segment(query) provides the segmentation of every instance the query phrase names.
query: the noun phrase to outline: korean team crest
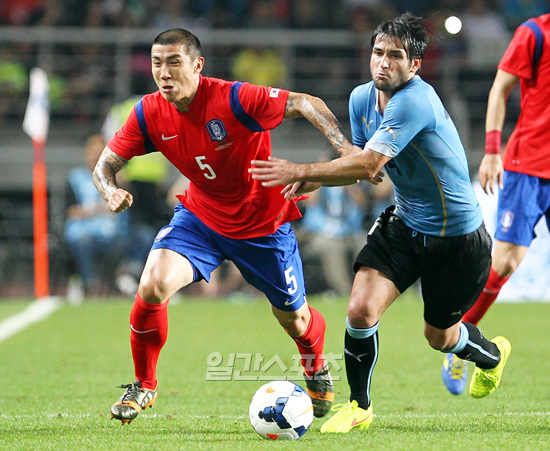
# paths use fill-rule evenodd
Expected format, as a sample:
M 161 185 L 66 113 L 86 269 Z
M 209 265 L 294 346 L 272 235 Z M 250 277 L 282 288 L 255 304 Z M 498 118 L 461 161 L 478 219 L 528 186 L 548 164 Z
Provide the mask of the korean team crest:
M 501 226 L 501 230 L 506 232 L 511 227 L 514 220 L 514 214 L 513 212 L 509 210 L 503 213 L 500 224 Z
M 228 137 L 228 135 L 224 125 L 222 121 L 218 119 L 211 119 L 206 125 L 207 130 L 213 141 L 221 142 Z

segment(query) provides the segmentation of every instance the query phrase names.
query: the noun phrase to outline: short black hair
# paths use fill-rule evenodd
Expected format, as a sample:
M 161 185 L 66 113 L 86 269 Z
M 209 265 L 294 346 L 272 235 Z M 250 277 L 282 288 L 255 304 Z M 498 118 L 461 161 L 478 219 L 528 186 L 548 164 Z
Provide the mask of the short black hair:
M 378 26 L 374 32 L 371 41 L 371 47 L 374 47 L 376 40 L 379 36 L 385 36 L 391 38 L 399 38 L 410 60 L 414 58 L 423 58 L 429 40 L 427 32 L 422 22 L 422 18 L 417 17 L 409 12 L 407 12 L 397 17 Z
M 177 45 L 183 45 L 186 52 L 193 60 L 201 56 L 201 44 L 198 38 L 190 32 L 181 28 L 172 28 L 161 33 L 154 39 L 153 44 L 168 45 L 174 44 Z

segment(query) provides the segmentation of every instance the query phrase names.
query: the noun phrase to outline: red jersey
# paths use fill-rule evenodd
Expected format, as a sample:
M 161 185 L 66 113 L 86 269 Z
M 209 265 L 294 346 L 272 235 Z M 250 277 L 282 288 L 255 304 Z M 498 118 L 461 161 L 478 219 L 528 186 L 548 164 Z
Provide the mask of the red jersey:
M 179 197 L 184 206 L 191 211 L 210 228 L 227 237 L 239 239 L 258 237 L 274 233 L 280 225 L 300 217 L 300 213 L 294 201 L 288 202 L 280 193 L 281 187 L 265 188 L 247 172 L 252 159 L 265 160 L 271 155 L 270 130 L 282 123 L 289 91 L 257 86 L 246 83 L 232 82 L 201 76 L 197 93 L 186 112 L 179 112 L 175 106 L 163 98 L 159 91 L 145 96 L 137 104 L 124 125 L 107 144 L 110 149 L 125 159 L 159 150 L 190 182 L 185 194 Z
M 521 103 L 521 113 L 512 134 L 507 143 L 503 163 L 506 170 L 514 172 L 519 172 L 546 179 L 550 179 L 550 128 L 548 124 L 550 117 L 550 13 L 531 20 L 539 26 L 541 34 L 536 27 L 529 27 L 527 22 L 517 29 L 513 38 L 499 64 L 498 68 L 504 71 L 520 77 Z M 534 62 L 537 42 L 542 43 L 542 53 L 539 62 Z

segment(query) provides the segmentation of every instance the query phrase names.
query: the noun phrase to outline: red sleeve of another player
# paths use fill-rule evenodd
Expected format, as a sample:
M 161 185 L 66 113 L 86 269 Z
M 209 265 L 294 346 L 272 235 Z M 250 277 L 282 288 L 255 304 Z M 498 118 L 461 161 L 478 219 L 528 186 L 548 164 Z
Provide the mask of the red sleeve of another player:
M 134 156 L 145 155 L 144 138 L 137 120 L 135 109 L 133 109 L 122 128 L 116 132 L 107 145 L 111 150 L 120 156 L 128 160 Z
M 243 83 L 239 90 L 239 99 L 242 106 L 246 113 L 256 120 L 260 124 L 264 130 L 270 130 L 280 125 L 284 117 L 289 91 L 281 89 L 252 85 L 248 83 Z
M 497 68 L 515 75 L 521 78 L 529 80 L 532 78 L 532 74 L 534 51 L 536 43 L 536 39 L 533 31 L 526 26 L 519 26 L 514 36 L 500 62 Z

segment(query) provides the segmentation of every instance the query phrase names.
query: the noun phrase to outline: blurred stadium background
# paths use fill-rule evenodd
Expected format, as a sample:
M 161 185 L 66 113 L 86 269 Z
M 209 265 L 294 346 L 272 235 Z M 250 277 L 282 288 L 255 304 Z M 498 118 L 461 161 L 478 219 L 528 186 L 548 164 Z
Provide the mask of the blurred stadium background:
M 483 153 L 486 100 L 498 62 L 516 27 L 526 19 L 549 11 L 546 1 L 482 0 L 419 0 L 412 2 L 401 0 L 163 0 L 0 0 L 0 296 L 33 295 L 32 143 L 21 127 L 28 97 L 30 68 L 39 67 L 47 72 L 50 80 L 51 116 L 46 152 L 48 174 L 50 273 L 52 294 L 64 295 L 68 275 L 63 244 L 65 178 L 68 171 L 82 162 L 82 145 L 89 135 L 100 133 L 111 107 L 133 96 L 153 92 L 155 88 L 150 72 L 149 52 L 152 39 L 162 30 L 173 27 L 188 28 L 200 38 L 206 60 L 204 75 L 247 81 L 309 93 L 323 98 L 349 132 L 347 101 L 352 88 L 369 80 L 370 37 L 375 24 L 408 10 L 424 17 L 433 38 L 420 75 L 435 86 L 460 131 L 468 156 L 473 180 Z M 324 137 L 305 122 L 290 121 L 273 132 L 274 154 L 298 161 L 314 161 L 327 147 Z M 509 102 L 504 137 L 511 132 L 519 111 L 519 92 L 514 91 Z M 164 182 L 166 190 L 178 175 L 171 171 Z M 460 18 L 461 28 L 453 28 L 452 15 Z

